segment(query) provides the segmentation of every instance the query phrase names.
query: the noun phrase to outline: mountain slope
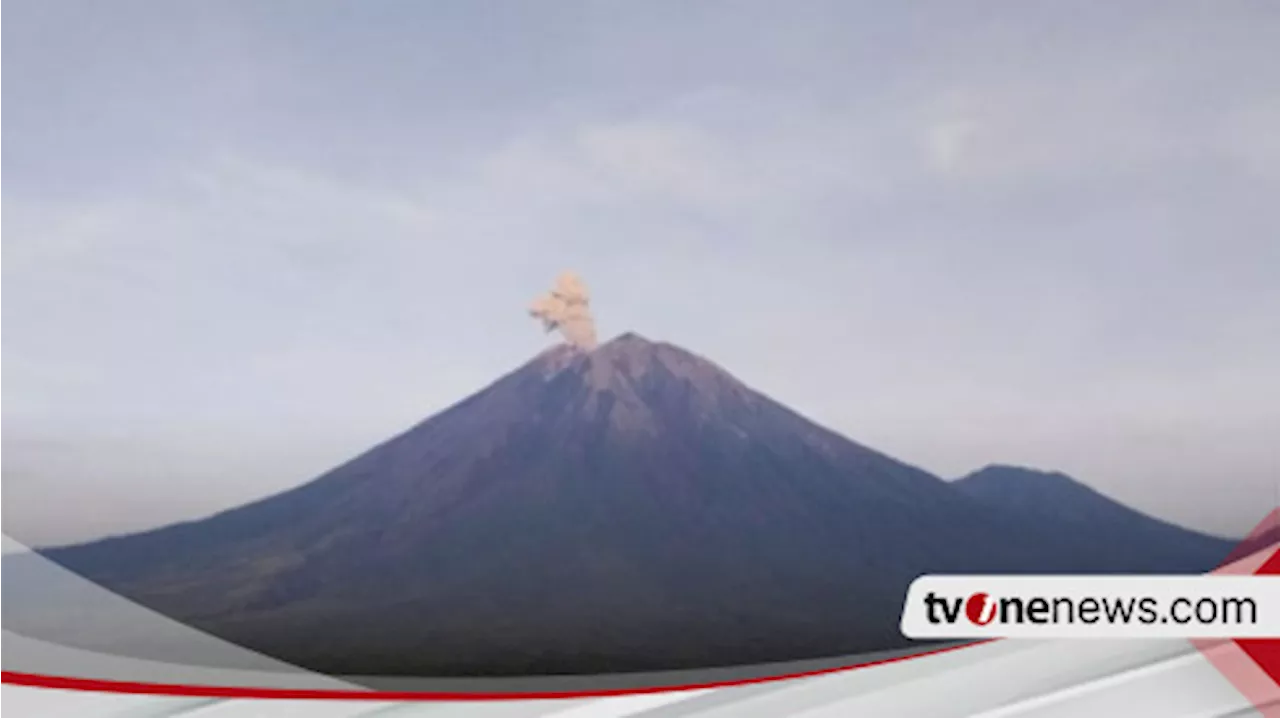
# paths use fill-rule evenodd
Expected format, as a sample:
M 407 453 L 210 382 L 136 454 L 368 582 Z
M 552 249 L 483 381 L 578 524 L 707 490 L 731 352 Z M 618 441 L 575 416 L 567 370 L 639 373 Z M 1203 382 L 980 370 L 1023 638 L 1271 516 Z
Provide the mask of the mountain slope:
M 238 643 L 313 669 L 337 673 L 450 675 L 599 672 L 739 664 L 846 654 L 903 645 L 897 626 L 906 585 L 919 573 L 1049 570 L 1164 570 L 1167 559 L 1134 551 L 1118 555 L 1092 544 L 1068 543 L 931 475 L 829 432 L 742 384 L 717 366 L 676 347 L 627 334 L 589 353 L 567 347 L 553 348 L 469 398 L 297 489 L 202 520 L 44 553 L 55 561 L 146 605 Z M 1185 559 L 1187 571 L 1204 569 L 1197 555 Z

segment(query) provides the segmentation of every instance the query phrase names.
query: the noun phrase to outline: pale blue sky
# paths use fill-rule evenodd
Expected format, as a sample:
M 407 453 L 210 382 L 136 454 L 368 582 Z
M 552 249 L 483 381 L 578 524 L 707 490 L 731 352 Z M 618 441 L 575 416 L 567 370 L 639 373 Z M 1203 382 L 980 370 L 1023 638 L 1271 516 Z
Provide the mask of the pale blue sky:
M 1000 461 L 1064 470 L 1137 507 L 1208 530 L 1242 534 L 1274 504 L 1280 475 L 1280 60 L 1280 5 L 1273 2 L 474 2 L 83 2 L 10 0 L 3 37 L 4 442 L 7 533 L 34 542 L 80 539 L 204 514 L 297 484 L 479 388 L 550 342 L 523 309 L 563 268 L 575 268 L 592 288 L 602 337 L 631 330 L 686 346 L 824 425 L 946 477 Z

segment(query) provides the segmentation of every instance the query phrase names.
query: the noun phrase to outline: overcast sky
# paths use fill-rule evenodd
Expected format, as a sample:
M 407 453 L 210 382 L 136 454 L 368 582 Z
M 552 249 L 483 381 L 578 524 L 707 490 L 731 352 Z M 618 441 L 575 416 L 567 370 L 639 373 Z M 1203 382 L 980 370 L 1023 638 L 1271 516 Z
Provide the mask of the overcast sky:
M 1207 530 L 1242 536 L 1277 502 L 1280 468 L 1280 2 L 575 2 L 85 2 L 9 0 L 3 34 L 3 306 L 5 531 L 32 544 L 81 539 L 198 516 L 296 485 L 483 386 L 552 342 L 524 310 L 563 268 L 577 269 L 592 289 L 602 337 L 630 330 L 685 346 L 824 425 L 947 478 L 996 462 L 1059 469 L 1150 513 Z

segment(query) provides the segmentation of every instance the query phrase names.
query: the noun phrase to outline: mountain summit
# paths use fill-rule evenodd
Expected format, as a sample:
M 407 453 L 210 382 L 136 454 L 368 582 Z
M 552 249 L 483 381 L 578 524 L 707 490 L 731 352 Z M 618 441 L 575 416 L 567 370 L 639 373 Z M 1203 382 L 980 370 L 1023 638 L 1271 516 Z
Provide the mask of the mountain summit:
M 907 584 L 924 572 L 1197 571 L 1212 567 L 1213 540 L 1189 534 L 1186 556 L 1136 545 L 1124 551 L 1064 537 L 1019 514 L 829 431 L 743 384 L 713 363 L 677 347 L 627 333 L 590 351 L 571 345 L 554 347 L 470 397 L 301 487 L 203 520 L 46 552 L 48 557 L 138 602 L 237 643 L 315 670 L 351 674 L 471 675 L 577 673 L 704 667 L 843 655 L 905 645 L 897 624 Z

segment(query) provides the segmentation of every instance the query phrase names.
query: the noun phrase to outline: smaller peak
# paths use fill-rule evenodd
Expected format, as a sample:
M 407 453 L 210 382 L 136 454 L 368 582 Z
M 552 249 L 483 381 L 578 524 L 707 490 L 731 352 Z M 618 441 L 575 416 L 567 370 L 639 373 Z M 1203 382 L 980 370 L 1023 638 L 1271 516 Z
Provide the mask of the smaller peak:
M 989 464 L 960 478 L 959 481 L 988 481 L 992 480 L 1005 481 L 1043 481 L 1047 480 L 1061 482 L 1080 483 L 1063 472 L 1009 464 Z

